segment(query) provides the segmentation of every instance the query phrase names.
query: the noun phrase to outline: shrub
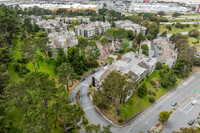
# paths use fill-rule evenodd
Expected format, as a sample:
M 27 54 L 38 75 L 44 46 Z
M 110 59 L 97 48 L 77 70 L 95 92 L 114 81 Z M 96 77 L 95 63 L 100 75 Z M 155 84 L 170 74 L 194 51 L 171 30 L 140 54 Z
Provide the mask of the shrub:
M 123 121 L 122 117 L 121 119 L 120 117 L 118 120 L 118 123 L 122 123 Z
M 149 102 L 153 103 L 155 100 L 155 98 L 153 97 L 149 97 Z
M 155 96 L 156 96 L 156 94 L 153 90 L 152 92 L 152 95 Z
M 136 52 L 136 49 L 132 47 L 127 47 L 129 48 L 126 48 L 125 52 L 130 52 L 131 51 Z
M 89 122 L 88 121 L 85 117 L 84 115 L 82 119 L 83 120 L 83 124 L 84 126 L 88 125 Z
M 150 83 L 152 85 L 156 85 L 156 82 L 153 80 L 151 80 Z
M 151 96 L 152 92 L 151 90 L 150 90 L 148 90 L 148 94 L 150 94 Z
M 194 27 L 198 27 L 198 24 L 193 24 Z

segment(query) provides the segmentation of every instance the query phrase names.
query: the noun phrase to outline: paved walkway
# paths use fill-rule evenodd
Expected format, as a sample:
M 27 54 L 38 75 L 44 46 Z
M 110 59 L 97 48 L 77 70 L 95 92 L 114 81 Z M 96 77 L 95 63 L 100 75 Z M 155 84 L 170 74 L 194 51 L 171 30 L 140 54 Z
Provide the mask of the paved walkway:
M 99 57 L 100 60 L 104 60 L 107 61 L 108 60 L 108 56 L 105 50 L 104 51 L 104 47 L 100 44 L 102 43 L 97 43 L 98 48 L 100 49 L 101 55 Z

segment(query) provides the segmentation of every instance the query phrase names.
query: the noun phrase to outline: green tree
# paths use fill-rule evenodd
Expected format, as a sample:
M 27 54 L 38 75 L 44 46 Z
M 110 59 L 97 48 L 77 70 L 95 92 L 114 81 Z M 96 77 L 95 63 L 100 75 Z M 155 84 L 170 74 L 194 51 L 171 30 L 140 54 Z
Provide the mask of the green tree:
M 180 13 L 174 12 L 172 15 L 172 17 L 177 17 L 181 15 Z
M 105 46 L 108 42 L 108 39 L 106 38 L 104 38 L 100 40 L 101 44 Z
M 51 50 L 49 45 L 46 44 L 50 42 L 49 41 L 48 37 L 38 37 L 37 39 L 37 43 L 40 51 L 43 52 L 46 58 L 47 63 L 49 64 L 48 54 L 50 51 Z
M 162 122 L 167 122 L 170 116 L 170 113 L 167 111 L 162 111 L 164 112 L 160 112 L 159 117 L 159 121 Z
M 163 16 L 166 15 L 164 11 L 159 11 L 158 14 L 161 18 Z
M 152 22 L 152 23 L 148 25 L 148 33 L 152 35 L 153 38 L 156 38 L 159 32 L 159 26 L 154 22 Z
M 174 131 L 171 133 L 200 133 L 200 130 L 196 127 L 183 127 L 179 129 L 181 130 L 179 131 Z
M 148 48 L 147 44 L 143 44 L 142 46 L 141 44 L 142 54 L 143 54 L 147 56 L 149 55 L 149 46 Z
M 14 42 L 17 38 L 17 36 L 20 32 L 20 19 L 18 15 L 17 16 L 16 11 L 4 5 L 0 5 L 0 35 L 1 35 L 0 39 L 5 41 L 2 42 L 2 43 L 11 45 L 13 41 Z
M 35 66 L 36 62 L 39 66 L 39 63 L 37 61 L 37 53 L 36 55 L 37 48 L 37 44 L 36 46 L 37 42 L 36 39 L 29 37 L 25 39 L 24 42 L 23 44 L 22 42 L 22 48 L 21 50 L 22 54 L 27 60 L 32 62 L 32 72 L 34 67 L 34 69 L 36 73 L 36 68 Z
M 87 39 L 85 37 L 81 36 L 79 36 L 78 39 L 78 51 L 79 51 L 78 55 L 81 54 L 79 55 L 84 57 L 82 58 L 85 58 L 85 48 L 87 47 L 88 43 Z
M 102 83 L 100 87 L 98 89 L 94 94 L 94 103 L 98 106 L 102 108 L 107 108 L 105 107 L 111 106 L 115 107 L 118 116 L 119 114 L 120 116 L 120 110 L 121 106 L 125 101 L 126 97 L 130 95 L 132 90 L 137 87 L 138 84 L 137 83 L 133 78 L 129 77 L 126 75 L 121 75 L 121 73 L 116 71 L 112 71 L 105 79 Z
M 85 69 L 86 71 L 86 68 L 81 59 L 79 58 L 78 53 L 78 48 L 76 47 L 72 47 L 68 49 L 67 52 L 67 59 L 69 63 L 70 63 L 73 68 L 76 74 L 77 73 L 79 75 L 81 75 L 82 74 Z
M 64 63 L 68 61 L 67 60 L 64 50 L 61 48 L 59 48 L 57 52 L 56 61 L 56 67 L 58 67 Z
M 97 48 L 97 44 L 93 41 L 89 41 L 88 44 L 88 46 L 86 52 L 86 59 L 87 61 L 86 62 L 87 66 L 92 67 L 97 67 L 98 65 L 98 64 L 97 60 L 100 55 L 100 51 L 98 47 Z
M 117 30 L 114 34 L 115 39 L 119 39 L 120 40 L 124 39 L 128 37 L 128 35 L 125 29 L 121 29 Z
M 129 40 L 133 40 L 135 37 L 135 36 L 132 30 L 127 30 Z
M 165 31 L 159 36 L 166 37 L 167 37 L 167 32 Z
M 80 23 L 78 19 L 75 19 L 71 21 L 71 24 L 74 26 L 81 24 Z
M 145 36 L 140 32 L 136 37 L 136 42 L 139 44 L 143 41 L 145 40 Z
M 200 31 L 199 33 L 198 29 L 193 29 L 189 31 L 188 35 L 191 37 L 195 37 L 195 38 L 199 36 L 200 35 Z
M 69 63 L 63 63 L 62 65 L 58 67 L 58 70 L 57 68 L 59 82 L 64 85 L 66 84 L 67 88 L 68 91 L 69 89 L 69 85 L 70 83 L 73 84 L 74 80 L 76 77 L 76 75 L 73 69 L 70 65 Z
M 108 29 L 105 34 L 105 37 L 106 35 L 107 39 L 112 40 L 114 37 L 114 33 L 115 33 L 114 29 Z
M 164 88 L 166 88 L 170 86 L 172 86 L 176 83 L 177 79 L 176 75 L 174 73 L 173 69 L 172 69 L 165 65 L 163 65 L 163 69 L 160 71 L 160 75 L 162 79 L 161 84 Z
M 147 85 L 145 80 L 140 86 L 137 91 L 137 95 L 141 97 L 144 97 L 147 93 Z
M 122 41 L 122 48 L 125 49 L 129 47 L 130 45 L 129 46 L 129 41 L 130 40 L 126 39 Z

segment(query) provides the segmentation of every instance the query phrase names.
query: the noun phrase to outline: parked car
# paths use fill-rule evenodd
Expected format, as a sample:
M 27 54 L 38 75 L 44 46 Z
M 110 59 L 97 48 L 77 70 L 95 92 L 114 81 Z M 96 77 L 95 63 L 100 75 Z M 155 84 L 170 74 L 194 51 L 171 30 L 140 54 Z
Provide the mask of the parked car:
M 187 123 L 190 125 L 194 124 L 195 120 L 191 120 Z
M 99 71 L 100 69 L 100 68 L 99 66 L 96 70 L 95 68 L 95 72 Z
M 102 65 L 105 66 L 107 65 L 107 62 L 106 62 Z
M 81 78 L 80 82 L 83 82 L 85 79 L 86 78 Z
M 191 104 L 194 105 L 196 104 L 197 100 L 193 100 Z
M 95 70 L 94 70 L 90 73 L 93 74 L 95 73 Z
M 174 108 L 177 104 L 177 103 L 176 101 L 171 104 Z

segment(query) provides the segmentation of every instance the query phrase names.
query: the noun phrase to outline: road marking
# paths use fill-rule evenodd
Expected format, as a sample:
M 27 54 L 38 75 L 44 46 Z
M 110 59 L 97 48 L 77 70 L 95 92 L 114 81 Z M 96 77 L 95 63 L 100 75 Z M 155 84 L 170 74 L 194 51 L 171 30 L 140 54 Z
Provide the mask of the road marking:
M 195 107 L 193 105 L 192 108 L 191 108 L 186 112 L 185 113 L 186 116 L 189 112 L 190 111 Z
M 185 86 L 195 78 L 193 75 L 192 77 L 191 77 L 186 81 L 183 83 L 183 86 Z
M 95 106 L 93 106 L 83 109 L 84 111 L 90 109 L 94 107 Z
M 180 110 L 180 112 L 184 110 L 190 103 L 191 105 L 191 102 L 189 102 L 185 107 Z M 197 95 L 194 99 L 194 100 L 198 98 L 200 95 Z
M 90 86 L 84 83 L 80 83 L 85 86 Z

